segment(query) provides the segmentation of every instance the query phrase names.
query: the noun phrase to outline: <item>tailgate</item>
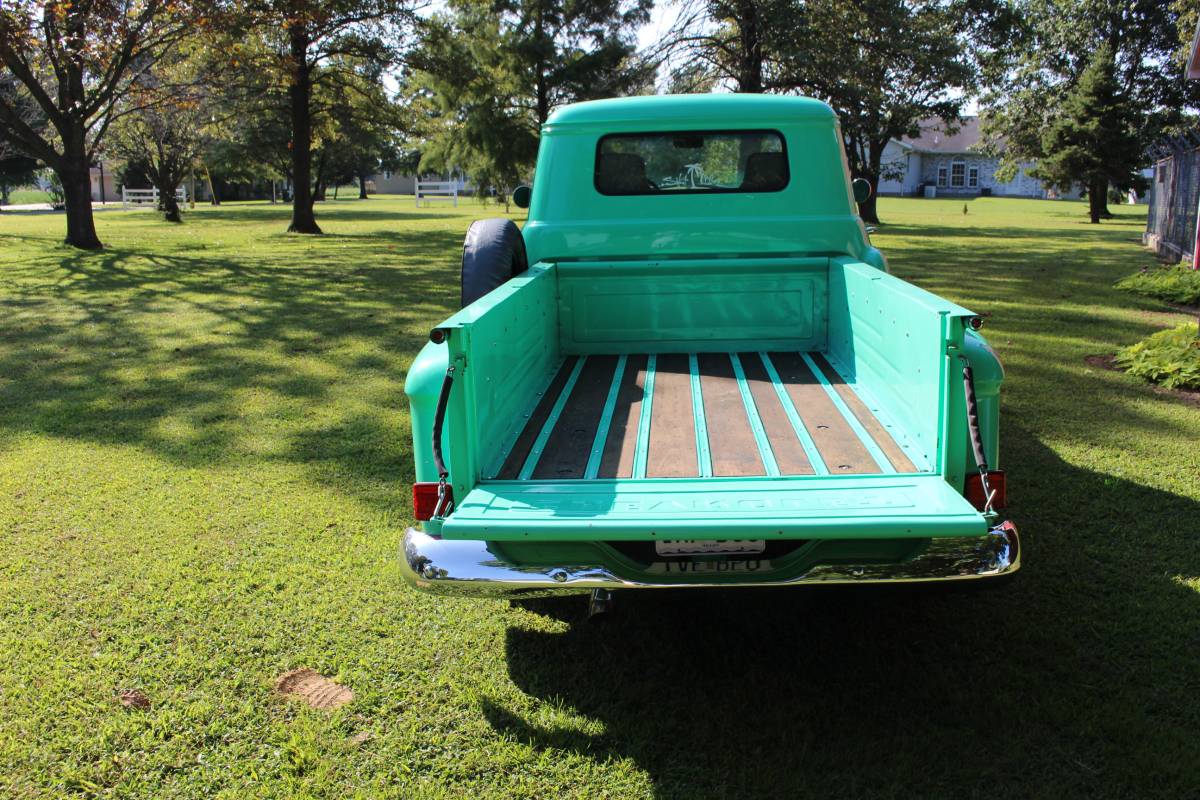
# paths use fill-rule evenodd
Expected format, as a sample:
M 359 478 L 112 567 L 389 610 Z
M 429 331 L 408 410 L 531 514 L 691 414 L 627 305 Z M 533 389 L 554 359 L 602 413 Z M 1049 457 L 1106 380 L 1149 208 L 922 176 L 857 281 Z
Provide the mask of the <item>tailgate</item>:
M 461 501 L 440 528 L 445 539 L 516 540 L 526 541 L 772 538 L 913 538 L 983 535 L 988 530 L 984 517 L 938 475 L 860 475 L 831 477 L 678 480 L 670 479 L 567 481 L 494 481 L 481 483 Z

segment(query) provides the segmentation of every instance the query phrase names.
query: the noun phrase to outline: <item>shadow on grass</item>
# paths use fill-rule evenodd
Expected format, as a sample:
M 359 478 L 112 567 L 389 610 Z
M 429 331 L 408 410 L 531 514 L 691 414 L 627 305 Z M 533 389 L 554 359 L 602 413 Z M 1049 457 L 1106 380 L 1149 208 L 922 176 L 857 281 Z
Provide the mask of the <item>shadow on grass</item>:
M 462 234 L 452 229 L 382 232 L 352 237 L 307 257 L 283 250 L 259 261 L 227 254 L 165 252 L 160 248 L 111 248 L 93 253 L 53 252 L 54 269 L 31 265 L 5 294 L 4 308 L 23 311 L 20 321 L 6 321 L 0 366 L 0 444 L 25 431 L 106 444 L 141 447 L 179 463 L 197 467 L 246 457 L 276 459 L 305 465 L 319 478 L 390 508 L 400 502 L 392 484 L 412 470 L 405 438 L 394 415 L 403 405 L 402 386 L 409 358 L 427 335 L 422 321 L 448 314 L 458 304 L 457 257 Z M 264 424 L 277 432 L 266 453 L 247 448 Z
M 1198 786 L 1195 687 L 1200 685 L 1200 665 L 1194 657 L 1200 620 L 1200 596 L 1175 578 L 1200 576 L 1200 543 L 1195 532 L 1200 503 L 1071 467 L 1027 432 L 1009 426 L 1006 446 L 1023 467 L 1011 474 L 1015 517 L 1025 532 L 1027 567 L 1013 582 L 989 592 L 819 589 L 618 594 L 615 618 L 585 624 L 580 598 L 550 602 L 549 612 L 579 620 L 566 634 L 509 628 L 506 647 L 511 677 L 524 692 L 603 723 L 602 736 L 540 726 L 488 699 L 482 710 L 497 731 L 538 748 L 567 750 L 593 759 L 630 758 L 651 775 L 659 797 L 999 796 L 1193 796 Z M 1113 556 L 1132 546 L 1142 554 L 1136 563 Z M 1066 512 L 1059 497 L 1083 499 L 1076 513 Z M 976 779 L 962 784 L 965 764 Z

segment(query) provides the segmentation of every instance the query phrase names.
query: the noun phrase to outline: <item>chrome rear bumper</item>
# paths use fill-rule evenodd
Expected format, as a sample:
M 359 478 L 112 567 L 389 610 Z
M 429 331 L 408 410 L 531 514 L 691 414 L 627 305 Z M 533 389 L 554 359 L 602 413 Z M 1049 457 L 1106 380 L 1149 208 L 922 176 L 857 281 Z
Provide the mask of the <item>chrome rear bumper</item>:
M 608 566 L 520 567 L 499 559 L 482 541 L 436 539 L 410 527 L 404 536 L 401 569 L 406 582 L 422 591 L 439 594 L 502 597 L 536 597 L 563 594 L 584 594 L 596 589 L 613 590 L 661 588 L 687 588 L 788 586 L 811 584 L 861 584 L 963 581 L 999 577 L 1016 572 L 1020 566 L 1020 544 L 1016 526 L 1006 521 L 983 536 L 934 538 L 919 556 L 899 564 L 817 565 L 803 573 L 783 579 L 764 578 L 757 580 L 709 582 L 648 581 L 642 577 L 629 579 L 613 573 Z

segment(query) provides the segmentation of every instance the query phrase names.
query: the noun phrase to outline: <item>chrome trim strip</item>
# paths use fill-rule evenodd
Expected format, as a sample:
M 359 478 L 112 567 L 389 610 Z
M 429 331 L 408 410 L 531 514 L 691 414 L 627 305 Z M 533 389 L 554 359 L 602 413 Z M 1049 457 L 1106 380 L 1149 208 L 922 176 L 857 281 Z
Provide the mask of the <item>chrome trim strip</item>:
M 919 556 L 899 564 L 817 565 L 805 573 L 784 579 L 735 582 L 687 583 L 624 578 L 602 565 L 517 567 L 502 560 L 489 551 L 485 542 L 470 540 L 440 540 L 409 527 L 404 536 L 401 572 L 407 583 L 420 590 L 438 594 L 490 597 L 529 597 L 588 593 L 595 589 L 718 588 L 837 584 L 905 583 L 967 581 L 1013 574 L 1020 569 L 1020 545 L 1016 526 L 1006 520 L 983 536 L 934 538 Z

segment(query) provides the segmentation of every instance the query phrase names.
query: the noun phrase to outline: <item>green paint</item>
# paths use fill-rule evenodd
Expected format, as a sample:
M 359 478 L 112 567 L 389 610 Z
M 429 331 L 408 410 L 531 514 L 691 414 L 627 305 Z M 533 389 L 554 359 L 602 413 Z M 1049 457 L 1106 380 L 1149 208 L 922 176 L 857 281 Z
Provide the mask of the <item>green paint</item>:
M 772 361 L 766 353 L 760 353 L 760 357 L 771 380 L 774 389 L 796 434 L 800 441 L 807 457 L 812 465 L 817 475 L 827 475 L 829 472 L 812 438 L 795 407 Z
M 828 397 L 868 451 L 872 458 L 884 473 L 895 473 L 895 469 L 867 431 L 863 427 L 857 418 L 831 384 L 826 376 L 809 354 L 803 352 L 801 356 L 810 370 L 817 379 Z
M 705 96 L 625 99 L 572 106 L 557 112 L 545 127 L 525 237 L 533 268 L 443 322 L 449 341 L 423 350 L 410 375 L 417 475 L 428 475 L 432 406 L 448 358 L 461 365 L 447 414 L 445 446 L 458 508 L 443 526 L 443 535 L 463 538 L 545 540 L 580 535 L 650 539 L 661 536 L 721 538 L 737 531 L 811 538 L 965 535 L 982 530 L 983 519 L 959 497 L 969 454 L 958 355 L 977 363 L 985 446 L 995 451 L 1000 373 L 983 339 L 966 333 L 968 310 L 890 275 L 855 214 L 834 118 L 827 106 L 812 100 L 777 97 Z M 597 140 L 609 132 L 663 130 L 664 124 L 677 131 L 746 128 L 777 130 L 786 141 L 792 182 L 778 192 L 604 196 L 592 186 Z M 822 352 L 891 429 L 924 476 L 901 476 L 813 362 L 804 356 L 830 398 L 893 485 L 876 485 L 853 476 L 831 476 L 767 356 L 759 355 L 816 475 L 782 477 L 736 352 Z M 698 478 L 679 483 L 653 483 L 653 492 L 596 479 L 627 358 L 642 353 L 648 360 L 631 481 L 645 483 L 657 354 L 688 353 Z M 587 355 L 620 356 L 589 453 L 584 479 L 567 484 L 530 479 Z M 708 431 L 726 423 L 705 411 L 698 353 L 730 353 L 747 420 L 766 474 L 736 487 L 713 475 Z M 520 471 L 520 485 L 502 487 L 493 477 L 564 358 L 581 356 Z M 777 503 L 782 497 L 791 505 L 766 522 L 745 504 Z M 701 497 L 716 505 L 699 519 L 666 510 L 690 508 Z M 723 502 L 744 512 L 727 518 Z M 844 512 L 862 506 L 872 513 Z
M 617 361 L 609 390 L 590 454 L 584 477 L 588 479 L 596 478 L 601 463 L 606 442 L 627 361 L 627 355 L 621 355 Z
M 539 460 L 576 383 L 586 361 L 586 357 L 580 357 L 575 363 L 572 370 L 541 429 L 530 452 L 525 461 L 519 474 L 520 479 L 527 480 L 531 478 Z
M 690 380 L 690 386 L 695 434 L 697 458 L 698 477 L 712 477 L 711 457 L 699 369 L 696 353 L 688 353 Z
M 841 475 L 762 478 L 614 479 L 587 481 L 494 481 L 483 483 L 459 501 L 458 506 L 442 527 L 442 535 L 449 539 L 525 540 L 535 538 L 607 540 L 765 538 L 878 538 L 982 535 L 986 530 L 985 520 L 938 475 Z
M 643 397 L 640 410 L 632 476 L 636 478 L 645 478 L 648 453 L 656 365 L 656 357 L 653 353 L 648 356 L 644 382 Z
M 752 395 L 749 388 L 739 356 L 735 353 L 731 353 L 730 357 L 743 403 L 758 450 L 768 476 L 779 476 L 780 472 L 777 464 L 765 430 Z

